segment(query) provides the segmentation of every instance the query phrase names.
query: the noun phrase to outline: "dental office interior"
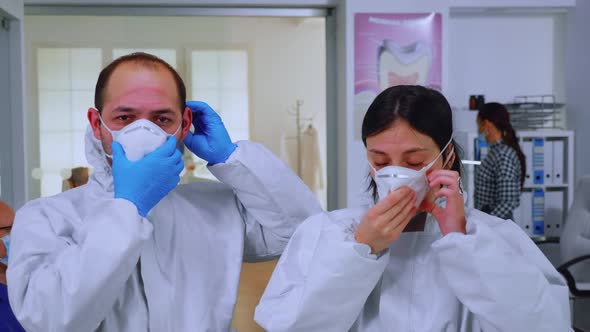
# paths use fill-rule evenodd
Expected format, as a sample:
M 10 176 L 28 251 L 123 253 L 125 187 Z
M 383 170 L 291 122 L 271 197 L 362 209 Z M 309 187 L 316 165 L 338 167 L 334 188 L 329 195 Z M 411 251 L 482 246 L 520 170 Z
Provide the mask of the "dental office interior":
M 220 114 L 233 140 L 252 140 L 263 144 L 286 163 L 308 185 L 326 210 L 357 206 L 366 199 L 368 165 L 360 133 L 364 112 L 381 89 L 398 84 L 421 84 L 441 90 L 453 108 L 454 137 L 464 150 L 462 182 L 467 196 L 466 205 L 473 207 L 474 175 L 489 147 L 478 136 L 477 109 L 481 102 L 500 102 L 507 106 L 528 165 L 519 208 L 514 211 L 514 221 L 531 237 L 568 282 L 574 327 L 590 332 L 590 244 L 576 249 L 575 255 L 565 260 L 561 251 L 570 244 L 560 242 L 561 234 L 569 231 L 590 242 L 590 155 L 584 149 L 590 139 L 588 89 L 590 85 L 590 2 L 585 0 L 433 0 L 421 1 L 399 0 L 201 1 L 196 0 L 166 1 L 123 0 L 119 1 L 0 0 L 0 141 L 1 199 L 16 210 L 29 200 L 54 195 L 80 184 L 77 178 L 93 174 L 84 154 L 84 137 L 87 127 L 86 110 L 93 105 L 94 89 L 99 71 L 116 57 L 140 50 L 163 58 L 177 70 L 187 85 L 187 98 L 206 101 Z M 233 322 L 237 331 L 263 331 L 253 320 L 254 310 L 277 261 L 244 264 Z M 181 184 L 196 181 L 217 181 L 204 162 L 185 149 Z

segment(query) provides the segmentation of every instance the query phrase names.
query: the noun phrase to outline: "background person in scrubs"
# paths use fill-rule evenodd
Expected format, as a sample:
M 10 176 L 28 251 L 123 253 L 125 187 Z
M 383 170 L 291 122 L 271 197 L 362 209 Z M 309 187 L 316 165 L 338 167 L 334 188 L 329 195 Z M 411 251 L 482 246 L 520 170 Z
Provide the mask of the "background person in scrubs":
M 520 204 L 521 189 L 524 182 L 526 167 L 526 159 L 520 147 L 516 133 L 510 122 L 509 113 L 504 105 L 497 103 L 486 103 L 479 111 L 477 118 L 478 130 L 489 144 L 489 152 L 482 162 L 480 166 L 476 168 L 474 202 L 475 208 L 500 218 L 513 220 L 513 212 Z

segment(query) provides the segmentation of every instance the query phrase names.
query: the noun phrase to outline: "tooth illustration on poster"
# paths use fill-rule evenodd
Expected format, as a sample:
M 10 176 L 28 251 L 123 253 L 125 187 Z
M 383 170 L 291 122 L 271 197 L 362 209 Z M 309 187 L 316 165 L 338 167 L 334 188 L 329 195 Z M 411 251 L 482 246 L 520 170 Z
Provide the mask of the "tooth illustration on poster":
M 362 120 L 368 107 L 378 94 L 389 87 L 399 85 L 421 85 L 440 90 L 442 82 L 442 15 L 438 13 L 393 14 L 383 13 L 355 13 L 354 88 L 355 94 L 353 115 L 355 139 L 360 140 Z
M 378 68 L 379 74 L 379 84 L 381 91 L 391 86 L 402 85 L 426 85 L 431 64 L 431 54 L 430 47 L 426 44 L 422 42 L 415 42 L 405 46 L 401 46 L 390 40 L 385 40 L 379 50 Z

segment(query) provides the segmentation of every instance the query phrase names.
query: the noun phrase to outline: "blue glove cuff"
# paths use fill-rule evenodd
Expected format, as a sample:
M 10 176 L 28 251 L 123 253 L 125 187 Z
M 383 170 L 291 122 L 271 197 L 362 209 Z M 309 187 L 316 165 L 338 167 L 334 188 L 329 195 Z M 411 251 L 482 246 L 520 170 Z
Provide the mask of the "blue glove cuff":
M 218 154 L 209 160 L 208 159 L 209 166 L 215 165 L 216 164 L 223 163 L 229 159 L 229 158 L 236 149 L 237 147 L 238 146 L 234 143 L 230 143 L 232 144 L 228 145 L 224 152 Z

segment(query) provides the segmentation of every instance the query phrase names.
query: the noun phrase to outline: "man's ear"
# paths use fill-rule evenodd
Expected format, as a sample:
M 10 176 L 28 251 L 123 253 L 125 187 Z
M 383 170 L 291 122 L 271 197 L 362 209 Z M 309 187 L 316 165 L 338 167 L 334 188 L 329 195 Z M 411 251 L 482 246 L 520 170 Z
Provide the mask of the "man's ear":
M 89 108 L 87 113 L 87 117 L 90 125 L 92 127 L 93 133 L 95 138 L 101 140 L 100 127 L 101 124 L 99 114 L 97 109 L 93 108 Z
M 190 130 L 192 123 L 192 112 L 190 108 L 189 107 L 185 107 L 182 117 L 182 131 L 181 140 L 184 140 Z

